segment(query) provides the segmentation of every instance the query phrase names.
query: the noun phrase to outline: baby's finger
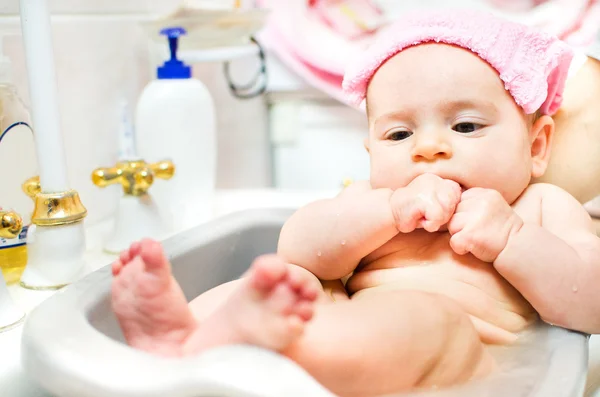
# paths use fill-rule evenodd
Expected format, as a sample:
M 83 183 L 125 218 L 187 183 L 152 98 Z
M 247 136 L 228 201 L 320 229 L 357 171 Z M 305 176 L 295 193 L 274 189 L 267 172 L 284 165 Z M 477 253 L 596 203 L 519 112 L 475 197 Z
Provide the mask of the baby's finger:
M 455 212 L 457 207 L 460 202 L 461 193 L 459 188 L 455 189 L 451 187 L 442 191 L 437 192 L 436 195 L 438 201 L 442 208 L 442 223 L 447 223 Z M 455 185 L 458 186 L 458 184 Z
M 444 180 L 445 190 L 447 195 L 450 199 L 451 201 L 456 202 L 460 201 L 462 193 L 462 189 L 460 184 L 452 180 Z
M 479 197 L 482 194 L 488 189 L 481 188 L 475 187 L 477 188 L 472 188 L 464 191 L 461 195 L 461 201 L 471 200 L 471 199 Z
M 448 221 L 449 217 L 446 215 L 447 211 L 443 207 L 437 200 L 431 200 L 425 204 L 424 219 L 421 223 L 422 227 L 429 232 L 434 232 L 439 230 L 440 226 L 444 224 Z
M 416 200 L 411 203 L 399 209 L 395 217 L 397 221 L 397 229 L 402 233 L 409 233 L 413 231 L 417 228 L 419 223 L 423 219 L 424 213 L 423 205 L 420 201 Z
M 461 201 L 459 202 L 454 210 L 454 215 L 461 213 L 473 212 L 477 210 L 477 203 L 473 201 L 473 198 L 467 200 L 461 199 Z
M 472 251 L 472 245 L 468 236 L 463 229 L 459 232 L 451 236 L 449 243 L 452 249 L 456 254 L 460 255 L 464 255 Z
M 459 213 L 458 212 L 453 215 L 448 223 L 448 231 L 451 235 L 455 235 L 464 229 L 470 217 L 468 213 L 463 212 Z

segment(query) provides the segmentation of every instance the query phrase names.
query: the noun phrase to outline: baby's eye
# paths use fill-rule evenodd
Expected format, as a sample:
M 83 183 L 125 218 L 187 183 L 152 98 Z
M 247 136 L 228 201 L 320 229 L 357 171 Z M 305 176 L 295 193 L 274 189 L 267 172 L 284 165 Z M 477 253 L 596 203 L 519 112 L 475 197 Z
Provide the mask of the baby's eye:
M 469 122 L 463 122 L 457 124 L 453 126 L 453 130 L 457 132 L 466 134 L 467 133 L 471 133 L 483 127 L 483 125 L 475 123 Z
M 393 132 L 388 135 L 388 139 L 394 141 L 400 141 L 406 139 L 412 135 L 413 134 L 411 131 L 399 130 Z

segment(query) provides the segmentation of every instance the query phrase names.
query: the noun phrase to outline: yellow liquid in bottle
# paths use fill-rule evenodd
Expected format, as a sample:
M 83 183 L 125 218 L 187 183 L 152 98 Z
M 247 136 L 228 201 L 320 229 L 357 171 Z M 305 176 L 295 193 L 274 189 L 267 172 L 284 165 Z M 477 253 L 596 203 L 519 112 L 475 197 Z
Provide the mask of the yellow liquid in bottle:
M 7 284 L 13 284 L 19 281 L 27 263 L 27 245 L 22 245 L 20 246 L 0 249 L 0 267 Z
M 7 284 L 13 284 L 18 282 L 27 264 L 27 250 L 26 239 L 28 226 L 25 226 L 18 237 L 12 240 L 0 239 L 0 268 Z

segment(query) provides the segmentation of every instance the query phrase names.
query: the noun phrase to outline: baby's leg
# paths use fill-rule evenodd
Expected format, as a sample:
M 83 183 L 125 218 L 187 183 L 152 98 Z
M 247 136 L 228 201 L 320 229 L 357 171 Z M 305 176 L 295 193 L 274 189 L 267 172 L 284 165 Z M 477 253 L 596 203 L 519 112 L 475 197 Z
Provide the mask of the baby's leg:
M 398 392 L 420 387 L 428 387 L 450 385 L 483 375 L 491 370 L 493 363 L 467 315 L 456 304 L 444 297 L 421 292 L 401 291 L 366 295 L 350 301 L 343 293 L 343 284 L 339 283 L 326 283 L 324 292 L 320 293 L 312 320 L 306 325 L 304 334 L 282 352 L 303 367 L 325 386 L 340 396 L 365 396 Z M 201 321 L 211 315 L 218 306 L 217 302 L 223 302 L 244 280 L 238 280 L 212 289 L 191 302 L 193 312 Z M 289 265 L 290 272 L 297 272 L 316 282 L 316 278 L 304 269 Z
M 226 302 L 230 295 L 236 291 L 245 281 L 244 278 L 248 277 L 252 273 L 249 271 L 242 275 L 241 279 L 235 280 L 222 284 L 203 293 L 191 301 L 189 305 L 196 319 L 203 321 L 212 314 Z M 341 299 L 349 300 L 342 284 L 339 280 L 336 281 L 326 282 L 326 292 L 322 287 L 318 279 L 311 273 L 307 270 L 296 265 L 288 264 L 286 266 L 290 277 L 303 280 L 307 283 L 314 289 L 318 291 L 317 302 L 323 303 Z
M 282 352 L 298 363 L 324 385 L 340 396 L 363 396 L 387 394 L 422 387 L 445 386 L 463 382 L 489 373 L 493 367 L 493 360 L 481 342 L 470 320 L 460 307 L 444 297 L 420 292 L 404 291 L 391 292 L 387 291 L 344 302 L 316 306 L 313 318 L 306 326 L 304 334 Z
M 171 275 L 170 266 L 158 243 L 147 241 L 134 245 L 113 266 L 114 279 L 112 304 L 128 342 L 135 347 L 163 355 L 189 355 L 223 344 L 248 343 L 279 351 L 296 361 L 325 386 L 341 396 L 362 396 L 392 393 L 417 387 L 442 386 L 466 380 L 489 372 L 492 364 L 468 318 L 456 305 L 439 296 L 415 292 L 383 292 L 351 301 L 338 298 L 334 304 L 303 272 L 294 272 L 276 257 L 262 257 L 255 262 L 246 278 L 240 280 L 234 290 L 222 297 L 220 305 L 211 305 L 212 309 L 201 322 L 194 317 L 179 287 Z M 314 301 L 320 293 L 322 304 L 317 305 L 314 319 L 305 328 L 305 322 L 313 317 Z
M 201 322 L 197 321 L 189 307 L 183 293 L 171 273 L 170 265 L 159 243 L 149 240 L 134 244 L 113 265 L 112 306 L 128 344 L 143 350 L 167 356 L 182 356 L 196 354 L 213 347 L 229 344 L 251 344 L 278 351 L 283 349 L 300 336 L 304 329 L 304 323 L 312 317 L 314 302 L 319 291 L 304 278 L 289 274 L 286 264 L 275 256 L 263 256 L 255 261 L 248 275 L 217 309 Z

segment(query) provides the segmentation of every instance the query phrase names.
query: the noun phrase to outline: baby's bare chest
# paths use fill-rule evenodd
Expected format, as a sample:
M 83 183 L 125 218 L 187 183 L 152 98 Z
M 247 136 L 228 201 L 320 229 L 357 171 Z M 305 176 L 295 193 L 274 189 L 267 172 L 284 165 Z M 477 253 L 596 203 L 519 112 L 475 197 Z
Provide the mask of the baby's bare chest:
M 524 299 L 495 269 L 492 263 L 481 261 L 471 254 L 459 255 L 454 252 L 450 244 L 451 235 L 446 231 L 432 233 L 418 229 L 411 233 L 401 233 L 364 258 L 346 285 L 350 293 L 355 293 L 361 290 L 385 285 L 419 289 L 431 291 L 446 289 L 456 290 L 456 294 L 462 294 L 462 291 L 475 289 L 493 299 L 507 304 L 520 306 L 524 305 Z M 527 206 L 523 205 L 513 207 L 524 222 L 540 224 L 539 212 L 531 204 Z
M 453 252 L 449 242 L 451 236 L 447 232 L 429 233 L 424 231 L 399 236 L 393 239 L 367 257 L 345 285 L 350 295 L 357 296 L 388 290 L 415 290 L 447 296 L 460 304 L 469 313 L 484 319 L 483 312 L 489 312 L 490 318 L 485 321 L 505 317 L 512 318 L 514 313 L 519 313 L 517 323 L 522 324 L 522 316 L 527 316 L 534 311 L 529 304 L 517 290 L 496 271 L 492 264 L 481 261 L 471 255 L 458 255 Z
M 404 268 L 414 266 L 420 267 L 433 265 L 451 272 L 480 274 L 480 273 L 497 275 L 491 263 L 483 262 L 470 254 L 459 255 L 454 252 L 450 244 L 451 236 L 443 226 L 441 231 L 432 233 L 421 229 L 417 229 L 411 233 L 400 233 L 364 258 L 358 268 L 360 270 L 395 268 Z M 512 207 L 516 214 L 526 223 L 541 224 L 540 208 L 535 200 L 517 201 Z

